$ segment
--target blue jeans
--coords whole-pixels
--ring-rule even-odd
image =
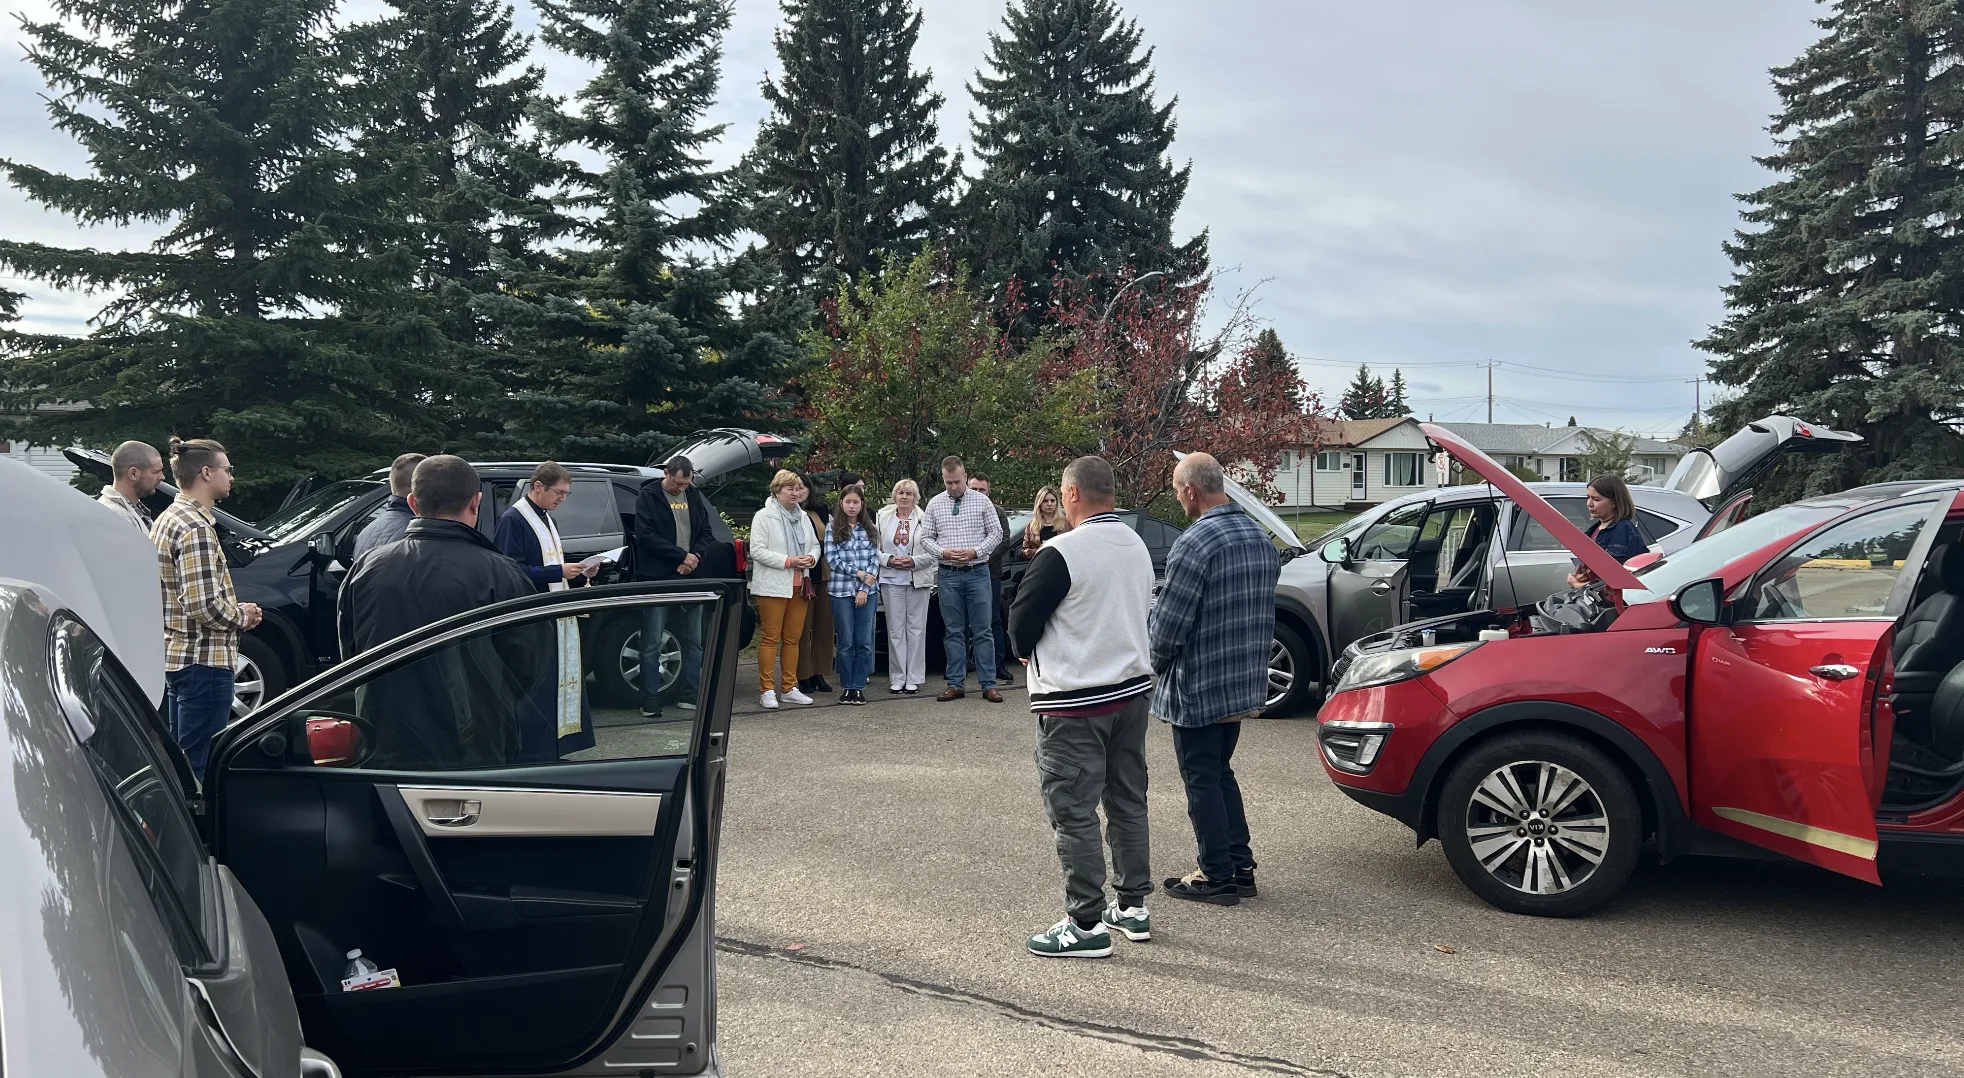
[[[864,605],[857,605],[852,598],[830,597],[834,624],[837,669],[842,689],[864,689],[872,671],[877,604],[877,596],[869,594]]]
[[[1000,578],[992,578],[990,582],[990,630],[988,635],[993,642],[996,669],[999,673],[1006,669],[1010,654],[1001,604],[1002,594],[1002,582]],[[979,669],[981,664],[973,655],[976,637],[981,634],[973,634],[970,642],[971,662]]]
[[[640,671],[641,709],[659,713],[662,703],[660,650],[665,630],[673,633],[680,650],[680,663],[675,686],[675,700],[695,703],[699,694],[699,681],[702,658],[701,636],[702,606],[698,604],[653,606],[644,610],[642,632],[640,638]]]
[[[212,739],[230,720],[234,698],[234,670],[202,665],[192,665],[166,674],[166,712],[172,735],[187,756],[193,774],[201,784],[205,781],[205,773]]]
[[[953,571],[944,567],[937,575],[937,589],[945,627],[946,680],[950,688],[965,689],[969,646],[973,639],[978,681],[984,691],[995,688],[997,667],[991,618],[991,600],[992,582],[984,565],[969,571]]]

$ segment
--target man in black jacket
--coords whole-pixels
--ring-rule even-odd
[[[643,484],[636,502],[634,532],[635,554],[634,579],[641,581],[664,581],[691,578],[719,547],[710,530],[713,508],[693,484],[696,469],[686,457],[676,455],[663,465],[663,477]],[[646,718],[662,717],[662,658],[664,637],[672,632],[680,654],[674,687],[677,706],[687,713],[696,711],[701,662],[701,606],[654,606],[645,610],[640,638],[641,715]]]
[[[358,693],[357,710],[370,725],[377,742],[370,767],[449,769],[502,765],[518,762],[522,714],[555,669],[551,622],[541,621],[471,635],[380,677]],[[415,467],[409,500],[417,515],[400,541],[378,548],[359,560],[340,590],[338,636],[343,655],[349,657],[449,617],[536,592],[525,572],[476,527],[482,487],[475,469],[459,457],[444,455],[425,459]]]

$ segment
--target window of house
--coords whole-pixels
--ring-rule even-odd
[[[1318,454],[1316,460],[1316,471],[1335,472],[1344,470],[1344,460],[1345,454],[1335,451],[1325,451]]]
[[[1400,487],[1415,487],[1421,485],[1421,454],[1414,452],[1387,452],[1384,457],[1384,481],[1387,486]]]
[[[1284,471],[1293,470],[1296,463],[1296,455],[1294,451],[1284,450],[1281,454],[1279,469]]]

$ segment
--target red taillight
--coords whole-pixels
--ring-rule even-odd
[[[739,538],[734,541],[736,569],[739,574],[747,573],[747,548],[746,543],[743,539]]]

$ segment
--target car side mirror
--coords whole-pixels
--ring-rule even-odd
[[[1352,558],[1352,550],[1350,540],[1346,537],[1340,537],[1332,540],[1322,546],[1319,553],[1322,560],[1329,564],[1338,565],[1348,564]]]
[[[362,727],[357,721],[345,717],[317,714],[304,716],[304,761],[316,766],[344,768],[357,766],[369,751],[370,743]]]
[[[335,543],[331,533],[323,532],[312,537],[308,544],[310,552],[317,557],[325,561],[332,561],[336,555]]]
[[[1721,623],[1723,611],[1723,581],[1717,578],[1707,578],[1683,586],[1670,600],[1673,612],[1682,620],[1691,624],[1716,625]]]

